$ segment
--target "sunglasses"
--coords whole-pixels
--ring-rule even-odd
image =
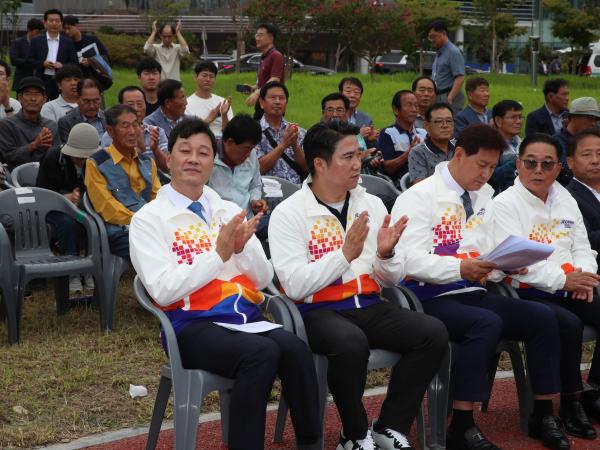
[[[529,159],[523,159],[522,162],[525,169],[530,170],[535,170],[539,164],[543,171],[552,171],[559,162],[557,161],[543,161],[539,162],[535,160]]]

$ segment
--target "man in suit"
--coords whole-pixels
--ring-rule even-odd
[[[468,104],[465,109],[458,113],[455,118],[454,129],[454,137],[458,138],[460,132],[470,124],[479,123],[487,124],[491,122],[492,112],[487,107],[490,95],[489,90],[489,83],[485,78],[479,77],[473,77],[468,80],[465,87],[466,95],[467,93]]]
[[[576,200],[583,217],[588,236],[592,249],[600,253],[600,131],[596,129],[586,129],[576,134],[567,147],[567,162],[573,173],[573,178],[567,186],[567,189]]]
[[[24,77],[33,75],[34,68],[27,60],[31,39],[32,39],[40,34],[44,31],[44,25],[42,21],[36,18],[32,18],[27,23],[27,30],[26,35],[14,40],[10,45],[9,54],[11,64],[15,67],[15,71],[12,88],[16,92],[20,82]]]
[[[552,136],[557,133],[562,129],[562,113],[568,111],[569,95],[569,89],[568,82],[564,79],[550,79],[545,82],[543,90],[545,100],[545,104],[540,108],[530,113],[527,117],[525,131],[526,136],[536,133],[544,133]]]
[[[77,100],[78,107],[59,119],[58,126],[60,139],[62,143],[66,143],[71,130],[76,124],[86,122],[93,126],[98,133],[98,142],[106,130],[106,122],[104,113],[101,109],[101,96],[99,86],[97,80],[90,78],[84,78],[78,82],[77,86],[78,102]]]
[[[44,24],[46,28],[46,33],[35,37],[31,41],[27,61],[35,68],[35,75],[42,79],[46,88],[48,100],[53,100],[59,96],[59,89],[54,77],[57,69],[58,70],[66,63],[78,64],[77,57],[73,41],[65,35],[59,34],[62,28],[63,18],[62,12],[56,9],[49,9],[44,14]]]

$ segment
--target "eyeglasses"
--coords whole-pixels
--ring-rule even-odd
[[[454,120],[450,118],[448,119],[437,119],[430,121],[428,121],[436,126],[447,125],[453,125],[454,121]]]
[[[343,108],[337,108],[327,107],[329,108],[325,108],[324,111],[331,114],[334,113],[345,113],[347,109]]]
[[[550,171],[554,169],[557,164],[561,164],[557,161],[548,160],[544,161],[539,161],[528,159],[523,159],[522,162],[525,169],[530,170],[535,170],[539,164],[543,171]]]

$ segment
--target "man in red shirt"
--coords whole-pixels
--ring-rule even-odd
[[[275,48],[274,43],[277,33],[277,29],[272,23],[263,23],[258,27],[255,35],[256,45],[257,49],[262,53],[261,60],[257,74],[257,84],[252,87],[252,92],[246,100],[246,105],[251,106],[256,104],[262,87],[269,82],[276,81],[284,82],[284,62],[283,55]]]

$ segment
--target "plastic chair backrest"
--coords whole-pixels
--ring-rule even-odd
[[[154,315],[159,320],[166,342],[170,365],[172,372],[180,372],[184,370],[182,364],[175,332],[170,321],[164,312],[152,302],[138,274],[136,275],[133,284],[134,292],[138,301],[142,306],[145,309]]]
[[[280,184],[283,197],[266,197],[263,187],[263,196],[267,202],[269,206],[270,210],[273,210],[277,205],[300,189],[299,186],[289,181],[279,177],[273,176],[261,176],[262,179],[272,180],[276,181]]]
[[[87,192],[85,192],[83,198],[83,206],[85,211],[93,218],[96,223],[99,232],[100,240],[100,244],[103,255],[107,252],[110,253],[110,249],[107,235],[103,219],[99,215],[95,210],[92,205],[89,199]]]
[[[0,192],[0,210],[4,214],[10,216],[14,220],[15,243],[15,255],[16,259],[38,255],[50,256],[54,254],[50,248],[45,216],[51,211],[58,211],[69,215],[88,228],[92,227],[90,219],[63,196],[55,192],[40,188],[30,187],[32,188],[12,189]],[[94,248],[88,245],[89,249]]]
[[[12,184],[16,187],[32,187],[36,186],[37,175],[39,170],[39,162],[29,162],[16,167],[11,174]]]
[[[402,192],[406,191],[411,185],[410,173],[406,172],[401,178],[399,182],[400,183],[400,187]]]
[[[394,186],[393,184],[380,177],[371,175],[361,174],[361,179],[360,183],[367,191],[369,193],[378,197],[384,196],[388,197],[391,196],[396,197],[401,193]]]

